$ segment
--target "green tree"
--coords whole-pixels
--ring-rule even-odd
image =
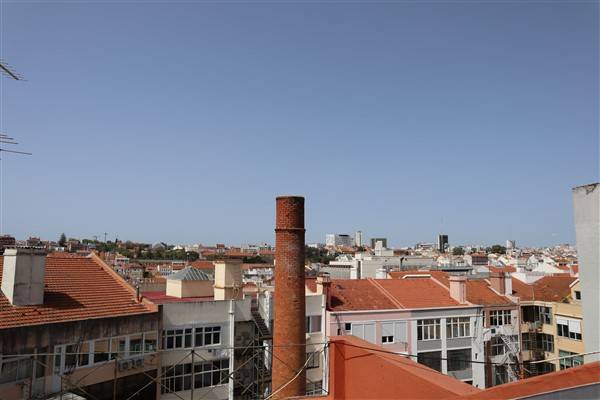
[[[65,234],[64,232],[62,233],[61,234],[58,242],[59,246],[64,247],[65,247],[67,243],[67,239]]]
[[[464,255],[464,248],[459,246],[458,247],[454,247],[452,251],[452,254],[456,256],[460,255]]]
[[[506,253],[506,247],[497,244],[490,247],[486,248],[487,253],[504,254]]]

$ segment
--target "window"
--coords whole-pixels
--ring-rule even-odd
[[[494,368],[494,381],[495,385],[503,384],[508,382],[508,374],[507,367],[503,365],[495,365]]]
[[[319,368],[320,364],[320,352],[310,352],[306,354],[307,360],[307,364],[306,368],[310,369],[311,368]]]
[[[451,338],[468,337],[470,336],[470,317],[459,317],[457,318],[448,318],[446,321],[446,330],[447,338]]]
[[[94,345],[94,351],[93,362],[98,363],[108,361],[109,357],[109,339],[101,339],[99,340],[95,340]]]
[[[534,350],[537,348],[535,338],[535,333],[522,333],[522,344],[523,350]]]
[[[549,307],[539,306],[540,319],[543,324],[551,324],[552,322],[552,315],[551,308]]]
[[[559,357],[561,357],[559,361],[560,367],[561,370],[570,368],[584,364],[583,363],[583,356],[577,356],[577,353],[559,350]],[[563,357],[569,357],[567,358],[562,358]]]
[[[322,381],[317,381],[315,382],[307,382],[306,385],[306,395],[310,396],[311,395],[321,395],[322,393]]]
[[[381,323],[382,334],[381,339],[381,343],[384,344],[389,344],[394,343],[394,323],[392,322],[384,322],[386,323]]]
[[[562,317],[557,317],[557,332],[558,336],[559,336],[575,340],[582,340],[581,329],[581,321],[577,319],[568,318]]]
[[[193,384],[195,388],[199,388],[213,386],[228,383],[229,375],[229,359],[223,359],[207,362],[195,363],[193,368],[191,363],[183,364],[167,367],[162,367],[161,393],[166,393],[190,390]]]
[[[138,356],[142,354],[143,354],[143,336],[140,332],[140,334],[135,334],[130,336],[129,341],[130,339],[130,343],[129,354],[132,356]]]
[[[144,334],[144,352],[147,353],[155,352],[157,349],[157,332],[155,331],[151,331],[153,332],[148,332]]]
[[[512,322],[511,310],[494,310],[490,312],[490,326],[510,325]]]
[[[471,349],[461,349],[459,350],[447,350],[447,357],[448,358],[447,365],[447,371],[458,371],[470,369],[471,365],[470,361],[471,359]]]
[[[125,355],[127,337],[120,337],[116,338],[112,338],[111,341],[110,358],[111,360],[117,358],[123,358],[126,354]]]
[[[540,339],[541,349],[542,349],[546,352],[554,352],[554,346],[553,335],[544,334],[540,334]]]
[[[351,330],[352,324],[350,323],[345,323],[344,326],[344,330],[347,332],[351,332]]]
[[[19,382],[30,378],[32,374],[32,358],[14,358],[0,357],[0,384],[4,383]]]
[[[417,359],[418,363],[428,366],[428,367],[441,372],[441,351],[434,351],[432,352],[424,352],[418,353]]]
[[[85,341],[81,343],[81,344],[78,351],[78,355],[77,365],[80,366],[85,366],[89,365],[90,359],[89,355],[90,349],[90,342],[86,341]]]
[[[581,300],[581,291],[574,291],[576,301],[577,300]]]
[[[77,345],[73,344],[69,345],[63,346],[65,350],[65,363],[64,367],[66,371],[72,370],[76,367],[78,355],[76,353],[78,352]]]
[[[200,347],[204,346],[217,345],[221,343],[221,326],[208,326],[206,327],[197,327],[195,330],[195,347]]]
[[[192,328],[183,328],[181,329],[170,329],[163,331],[163,348],[168,349],[192,348]]]
[[[537,375],[541,375],[546,373],[553,372],[555,371],[555,367],[554,363],[548,362],[537,363]]]
[[[497,336],[493,336],[491,340],[491,344],[492,356],[502,355],[505,354],[505,347],[504,343],[501,338],[501,337]]]
[[[376,330],[375,323],[352,323],[352,335],[365,340],[371,343],[376,343]]]
[[[417,332],[418,340],[433,340],[440,339],[440,319],[427,319],[423,320],[417,320]]]
[[[320,315],[318,316],[307,316],[306,319],[306,333],[311,333],[320,332],[321,330],[321,317]]]

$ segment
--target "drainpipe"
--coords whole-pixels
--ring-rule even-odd
[[[229,348],[230,346],[229,355],[229,370],[228,393],[228,400],[234,400],[234,381],[233,377],[234,365],[234,350],[235,340],[235,309],[234,300],[232,298],[229,305]]]
[[[323,296],[321,308],[322,308],[322,325],[321,330],[323,337],[322,342],[327,343],[329,342],[327,314],[328,297],[332,294],[328,293]],[[323,361],[321,365],[322,367],[322,388],[326,389],[329,394],[328,380],[329,376],[329,368],[328,361],[327,346],[322,353],[323,354],[322,359]],[[331,290],[331,288],[328,289]]]

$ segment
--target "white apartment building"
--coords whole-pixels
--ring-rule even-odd
[[[350,247],[354,246],[355,240],[350,235],[346,234],[326,234],[326,247]]]

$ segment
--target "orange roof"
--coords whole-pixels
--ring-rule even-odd
[[[451,297],[447,288],[435,280],[427,278],[417,279],[383,279],[333,280],[331,285],[332,295],[332,311],[347,311],[393,309],[416,308],[427,308],[461,306]]]
[[[44,305],[14,307],[0,291],[0,329],[79,320],[156,312],[158,308],[149,302],[135,303],[135,291],[98,257],[94,255],[89,257],[56,255],[52,253],[46,258]],[[0,274],[2,273],[3,257],[0,257]]]
[[[190,263],[188,264],[195,268],[202,269],[214,270],[214,265],[213,261],[199,260]]]
[[[490,272],[507,272],[509,273],[516,272],[516,268],[514,266],[510,265],[507,265],[502,267],[492,266],[488,266]]]
[[[512,278],[513,295],[518,296],[522,301],[535,301],[533,300],[552,302],[560,302],[570,294],[570,285],[578,278],[565,275],[555,275],[553,276],[546,276],[538,280],[531,284],[527,284],[515,278]]]
[[[489,283],[481,279],[467,279],[466,284],[466,291],[467,301],[473,304],[484,305],[514,305],[515,303],[505,296],[499,294],[490,287]],[[407,275],[430,275],[435,279],[441,283],[447,288],[449,288],[449,275],[444,271],[439,271],[435,270],[431,271],[420,271],[407,271],[391,272],[390,276],[401,279],[403,277]],[[417,279],[410,279],[413,281]]]
[[[582,386],[593,384],[600,384],[600,362],[594,362],[588,364],[521,380],[514,382],[493,387],[481,392],[453,397],[454,398],[481,399],[513,399],[539,395],[546,393]],[[561,398],[569,398],[568,394],[563,392]],[[600,387],[596,393],[600,397]]]
[[[381,347],[352,336],[336,336],[330,338],[329,387],[329,394],[320,398],[333,399],[438,399],[453,396],[460,396],[480,392],[480,390],[453,378],[449,377],[405,357],[395,354],[391,354]]]

